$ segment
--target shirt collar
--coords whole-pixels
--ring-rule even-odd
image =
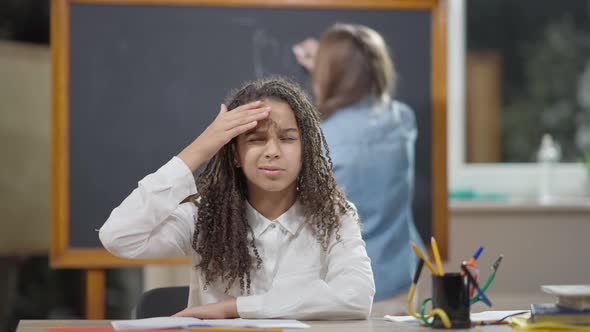
[[[249,224],[253,231],[255,237],[258,237],[272,225],[277,223],[290,233],[291,235],[295,235],[299,229],[304,223],[305,219],[303,206],[298,200],[285,212],[274,221],[268,219],[261,214],[246,200],[245,204],[246,212],[246,216]]]

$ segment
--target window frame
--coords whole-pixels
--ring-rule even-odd
[[[465,113],[466,103],[465,87],[466,55],[466,0],[449,0],[448,5],[448,106],[448,148],[449,190],[466,189],[489,193],[506,193],[512,198],[529,198],[533,199],[537,196],[540,179],[540,167],[534,163],[466,163],[466,142]],[[559,163],[552,169],[551,194],[556,196],[556,200],[572,198],[590,195],[590,185],[589,174],[581,163],[571,163]]]

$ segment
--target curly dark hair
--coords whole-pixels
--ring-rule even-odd
[[[247,197],[246,179],[241,168],[235,167],[233,151],[236,137],[217,152],[196,180],[198,193],[189,199],[199,208],[191,247],[201,256],[201,261],[195,268],[200,269],[205,279],[205,288],[213,281],[219,279],[227,284],[226,293],[237,279],[242,293],[250,293],[251,278],[250,271],[261,267],[262,261],[255,244],[253,232],[246,219],[245,204]],[[326,251],[331,237],[340,238],[340,216],[352,210],[343,191],[336,184],[332,170],[333,166],[325,138],[321,130],[319,114],[307,95],[298,85],[284,78],[272,77],[246,83],[231,94],[226,103],[229,110],[256,100],[269,99],[286,102],[294,112],[302,143],[302,168],[298,177],[298,199],[304,208],[305,219],[311,226],[317,239]]]

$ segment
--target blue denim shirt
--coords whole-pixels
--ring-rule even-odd
[[[411,284],[417,259],[409,244],[410,239],[423,248],[423,244],[414,223],[411,210],[414,181],[414,154],[417,132],[415,116],[409,106],[397,101],[377,104],[375,99],[366,97],[356,104],[341,109],[322,122],[322,128],[329,146],[337,182],[345,191],[349,200],[356,206],[363,225],[363,235],[374,273],[376,288],[375,300],[378,301],[395,296],[408,289]]]

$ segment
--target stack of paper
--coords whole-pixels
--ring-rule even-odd
[[[590,310],[590,285],[545,285],[541,287],[544,292],[550,294],[557,296],[557,305],[561,307],[577,310]]]

